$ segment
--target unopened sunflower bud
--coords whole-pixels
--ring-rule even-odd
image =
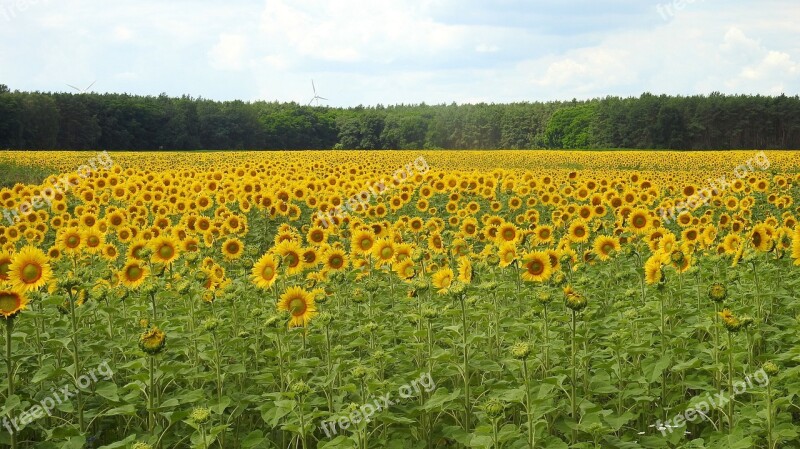
[[[779,371],[779,367],[774,363],[771,361],[767,361],[761,366],[764,371],[768,376],[772,376],[777,375]]]
[[[308,384],[303,381],[299,381],[294,383],[291,387],[291,391],[295,394],[302,397],[308,395],[312,391]]]
[[[149,330],[144,332],[139,339],[139,348],[144,352],[150,355],[157,355],[164,350],[166,338],[166,334],[155,326]]]
[[[715,282],[709,286],[708,291],[708,297],[713,301],[717,303],[723,302],[727,297],[727,289],[725,285],[719,282]]]
[[[192,410],[190,415],[190,419],[197,424],[202,425],[206,423],[210,420],[210,409],[203,407],[197,407]]]
[[[528,358],[531,352],[531,348],[529,343],[525,342],[519,342],[514,344],[511,348],[511,353],[514,358],[523,360]]]
[[[505,405],[497,399],[491,398],[482,406],[487,415],[491,419],[496,419],[503,415],[505,409]]]

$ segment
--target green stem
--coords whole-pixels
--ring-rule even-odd
[[[734,371],[733,354],[732,333],[728,331],[728,388],[729,392],[728,411],[728,416],[729,432],[733,432],[734,420],[734,398],[733,381]]]
[[[576,331],[576,313],[573,309],[571,319],[572,326],[571,329],[571,378],[571,416],[577,426],[578,421],[577,416],[577,404],[576,397],[577,387],[576,360],[576,341],[575,337]],[[577,439],[577,431],[573,429],[572,434],[572,442],[575,443]]]
[[[466,433],[470,433],[470,385],[469,362],[469,351],[467,337],[468,328],[467,325],[467,314],[465,304],[464,296],[463,294],[459,296],[462,314],[463,358],[463,371],[465,391],[464,405],[465,413],[465,419],[464,424]]]
[[[8,384],[8,401],[14,394],[14,369],[12,357],[12,337],[14,322],[14,317],[6,317],[6,360]],[[16,433],[13,431],[10,432],[11,442],[11,449],[17,449]],[[13,411],[12,409],[10,418],[13,422]]]
[[[528,444],[530,449],[535,448],[535,430],[533,426],[533,413],[531,409],[530,384],[529,373],[528,375],[527,359],[523,358],[523,373],[525,386],[526,400],[526,405],[525,403],[528,426]]]

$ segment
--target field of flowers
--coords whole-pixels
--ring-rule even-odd
[[[120,153],[3,152],[5,159],[26,167],[46,167],[59,171],[39,185],[17,185],[0,191],[0,303],[4,363],[0,371],[0,445],[15,448],[420,448],[800,448],[800,152],[706,152],[402,151],[332,152]]]

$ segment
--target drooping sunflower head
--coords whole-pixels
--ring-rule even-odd
[[[719,303],[723,302],[727,296],[727,288],[724,284],[719,282],[715,282],[710,285],[708,289],[708,297],[713,301]]]
[[[19,253],[15,254],[9,267],[8,277],[14,289],[24,292],[37,290],[49,282],[52,277],[52,272],[46,255],[38,248],[31,246],[25,246]]]
[[[166,339],[166,334],[157,327],[154,326],[140,335],[138,344],[140,349],[147,354],[152,355],[157,355],[164,350]]]
[[[663,277],[662,265],[663,257],[661,254],[655,254],[646,261],[644,269],[645,271],[645,279],[647,284],[651,285],[659,283]]]
[[[0,316],[7,319],[15,317],[20,312],[25,309],[30,300],[24,294],[19,292],[8,290],[0,290]]]
[[[440,294],[445,294],[451,286],[454,280],[454,272],[448,267],[439,269],[436,273],[434,273],[431,280],[433,285],[437,288],[437,292]]]
[[[316,303],[312,294],[299,287],[290,287],[281,295],[280,300],[277,305],[278,310],[288,312],[290,315],[289,327],[306,327],[317,313]]]
[[[468,257],[460,257],[458,261],[458,280],[463,283],[467,284],[471,283],[473,276],[473,267],[471,262]]]

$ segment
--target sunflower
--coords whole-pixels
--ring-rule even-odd
[[[9,281],[9,276],[10,266],[12,259],[11,253],[3,251],[0,251],[0,284],[4,281]]]
[[[75,254],[79,252],[83,239],[82,234],[78,228],[69,228],[60,233],[57,239],[59,248],[64,252],[70,254]]]
[[[619,252],[621,248],[618,238],[607,236],[598,236],[594,241],[593,248],[594,252],[600,260],[605,261],[609,260],[613,254]]]
[[[757,251],[766,252],[770,250],[772,246],[772,230],[767,225],[761,224],[757,224],[753,229],[750,235],[750,242]]]
[[[375,235],[371,231],[362,229],[356,232],[351,240],[351,249],[354,253],[359,254],[366,254],[370,253],[374,245],[376,240]]]
[[[150,355],[156,355],[164,350],[166,339],[166,334],[157,327],[149,329],[140,335],[138,345],[142,351]]]
[[[498,253],[499,259],[499,265],[504,268],[507,267],[516,261],[518,256],[517,251],[516,245],[512,243],[505,243],[500,246]]]
[[[471,283],[473,276],[473,267],[471,262],[468,257],[460,257],[458,260],[458,280],[463,283],[467,284]]]
[[[97,253],[101,251],[105,242],[103,233],[96,227],[90,228],[85,228],[82,233],[84,246],[87,253],[93,254]]]
[[[36,290],[49,282],[52,277],[52,272],[46,255],[38,248],[31,246],[25,246],[19,253],[15,254],[9,267],[8,277],[14,289],[23,292]]]
[[[629,214],[627,220],[629,224],[630,229],[634,232],[638,234],[643,234],[648,232],[652,225],[650,216],[647,210],[638,208],[632,210]]]
[[[140,239],[136,239],[128,245],[127,256],[128,258],[138,260],[144,260],[146,254],[148,245],[146,240]]]
[[[20,311],[24,310],[29,302],[29,300],[23,293],[7,290],[0,290],[0,316],[7,319],[16,316]]]
[[[180,242],[176,239],[170,236],[165,235],[161,235],[150,242],[149,246],[152,251],[152,261],[157,263],[168,264],[178,259]]]
[[[588,241],[589,237],[589,232],[587,224],[582,220],[574,220],[569,227],[569,239],[573,242],[578,243],[582,243]]]
[[[372,254],[374,259],[377,261],[378,265],[390,265],[393,261],[395,257],[395,251],[393,242],[388,238],[384,238],[377,241],[373,246]]]
[[[302,249],[299,244],[294,240],[285,240],[276,246],[273,250],[276,254],[280,255],[282,261],[281,265],[285,265],[287,270],[287,274],[292,275],[301,272],[304,268],[302,256]]]
[[[395,263],[392,268],[395,273],[404,281],[408,281],[415,277],[417,272],[414,265],[413,261],[409,259],[405,259],[405,260]]]
[[[448,267],[444,267],[446,268],[441,268],[433,274],[432,279],[432,283],[438,290],[436,291],[440,294],[444,294],[447,293],[454,279],[454,272]]]
[[[313,295],[299,287],[291,287],[282,294],[280,300],[277,305],[278,310],[289,312],[291,316],[288,327],[305,327],[317,313],[316,305]]]
[[[497,233],[497,237],[498,243],[509,242],[518,242],[521,237],[521,234],[514,224],[508,223],[503,223]]]
[[[272,254],[265,254],[259,259],[253,267],[251,273],[251,281],[258,287],[264,289],[268,289],[273,285],[277,278],[277,270],[278,266],[276,261]]]
[[[523,280],[531,282],[543,282],[550,278],[552,274],[552,269],[549,255],[545,252],[530,252],[523,259],[523,269],[522,276]]]
[[[536,237],[538,243],[543,244],[550,243],[553,239],[553,230],[551,226],[547,225],[543,225],[538,227],[534,230]]]
[[[139,287],[149,275],[149,270],[143,262],[136,260],[130,260],[123,268],[119,274],[120,283],[125,286],[131,289],[134,289]]]
[[[309,229],[306,235],[307,243],[314,245],[321,245],[327,241],[328,235],[325,229],[319,226],[314,226]]]
[[[644,267],[645,271],[645,277],[646,283],[650,285],[655,284],[661,281],[663,276],[662,269],[663,256],[657,252],[649,258],[646,262]]]
[[[244,246],[242,242],[237,238],[228,238],[222,245],[222,253],[226,260],[235,260],[240,258],[244,251]]]
[[[794,234],[792,244],[792,258],[795,259],[795,265],[800,265],[800,226],[794,230]]]
[[[101,254],[104,259],[111,262],[115,261],[119,257],[119,252],[115,245],[107,244],[102,247]]]
[[[349,261],[344,251],[340,249],[336,248],[332,248],[324,252],[323,258],[323,262],[326,270],[331,272],[335,272],[344,270],[347,268]]]

